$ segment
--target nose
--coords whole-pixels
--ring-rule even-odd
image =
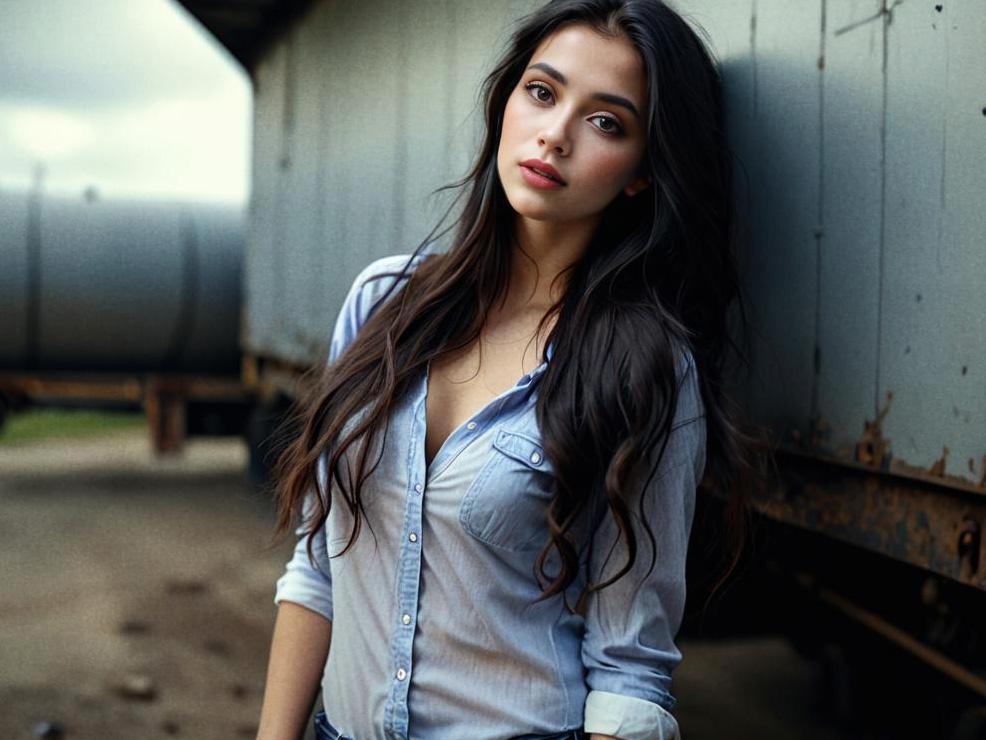
[[[554,118],[543,128],[539,132],[537,138],[539,147],[549,148],[553,151],[562,156],[568,155],[571,145],[567,131],[568,127],[564,116],[559,116]]]

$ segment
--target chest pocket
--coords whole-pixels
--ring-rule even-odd
[[[463,498],[459,516],[461,525],[472,536],[490,545],[512,551],[540,550],[547,538],[547,512],[554,493],[554,472],[550,463],[545,457],[540,442],[528,433],[501,429],[495,435],[488,458]]]

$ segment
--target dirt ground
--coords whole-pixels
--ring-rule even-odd
[[[274,584],[291,552],[291,541],[270,548],[274,508],[246,482],[247,448],[237,440],[192,440],[181,459],[155,459],[144,436],[123,432],[88,440],[0,448],[0,739],[41,738],[45,722],[60,726],[64,740],[119,740],[137,738],[249,739],[255,737],[271,630],[275,615]],[[675,674],[676,712],[685,740],[834,740],[841,737],[813,707],[818,685],[816,671],[779,638],[710,644],[682,641],[683,662]]]

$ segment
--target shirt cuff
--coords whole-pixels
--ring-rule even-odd
[[[625,740],[680,740],[680,734],[677,722],[673,715],[661,705],[639,698],[604,691],[592,690],[588,694],[585,704],[584,717],[584,733],[598,733],[615,737]]]
[[[291,601],[318,613],[330,621],[333,621],[333,607],[330,582],[315,571],[309,572],[289,563],[288,570],[277,582],[275,592],[274,603],[278,605],[283,601]]]

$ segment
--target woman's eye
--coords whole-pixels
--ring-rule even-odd
[[[549,87],[540,82],[529,82],[524,87],[528,94],[538,102],[543,103],[547,103],[551,101],[553,94]],[[601,122],[595,126],[604,133],[616,135],[621,134],[623,129],[618,120],[609,116],[601,115],[590,117],[589,121],[598,119]]]
[[[549,102],[551,95],[550,89],[541,83],[533,82],[525,85],[525,88],[531,96],[539,102]],[[541,97],[542,92],[546,94],[547,97]]]
[[[605,133],[617,134],[621,132],[622,128],[617,120],[608,116],[599,115],[597,116],[593,116],[591,120],[598,119],[603,125],[597,125],[598,128]]]

